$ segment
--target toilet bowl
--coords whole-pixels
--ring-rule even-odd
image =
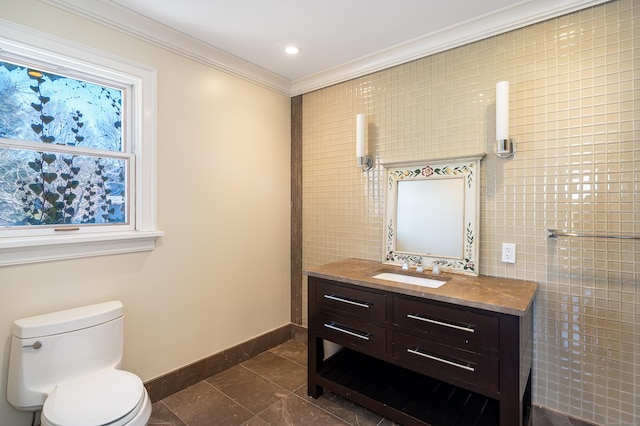
[[[140,378],[134,374],[120,369],[123,350],[123,307],[119,301],[115,301],[17,320],[13,324],[7,395],[9,402],[19,410],[30,411],[43,410],[40,417],[42,426],[146,426],[151,414],[152,404]]]
[[[41,421],[42,426],[84,426],[88,425],[129,426],[144,426],[150,417],[151,411],[151,402],[145,389],[138,377],[126,371],[112,369],[102,371],[60,383],[52,393],[46,399],[42,410]]]

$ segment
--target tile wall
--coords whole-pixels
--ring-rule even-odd
[[[548,227],[592,234],[640,235],[640,0],[623,0],[611,2],[483,40],[304,95],[303,100],[303,268],[307,268],[344,258],[382,259],[384,202],[383,198],[384,162],[454,157],[486,152],[481,169],[480,272],[487,275],[533,280],[541,284],[535,311],[534,403],[603,425],[640,424],[640,259],[639,240],[576,238],[547,239]],[[495,131],[495,82],[510,80],[510,132],[517,144],[517,153],[513,159],[497,159],[492,153]],[[358,112],[367,114],[367,140],[376,165],[365,173],[355,166],[355,119]],[[516,265],[501,263],[501,242],[516,243]]]

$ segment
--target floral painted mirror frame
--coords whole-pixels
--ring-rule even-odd
[[[478,236],[479,226],[479,182],[480,162],[484,156],[483,154],[471,157],[412,162],[390,163],[383,165],[387,170],[386,199],[384,237],[384,263],[396,265],[406,264],[410,267],[416,267],[421,263],[426,270],[432,268],[435,261],[439,263],[441,271],[478,276],[479,244]],[[453,227],[460,230],[454,238],[462,238],[460,254],[438,254],[437,250],[422,252],[401,246],[397,240],[399,227],[397,223],[399,202],[398,195],[401,182],[418,181],[427,182],[436,181],[440,179],[461,179],[464,183],[459,186],[464,193],[459,195],[461,200],[462,218],[460,223],[456,220]],[[437,208],[452,197],[435,197],[424,195],[431,197],[429,201],[421,204],[430,206],[419,212],[422,221],[445,220],[437,217]],[[445,235],[428,234],[419,236],[422,238],[439,241],[449,238],[449,234]]]

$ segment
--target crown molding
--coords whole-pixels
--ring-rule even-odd
[[[321,72],[292,81],[258,66],[131,11],[115,3],[104,0],[41,0],[41,1],[115,29],[199,62],[289,96],[295,96],[385,69],[466,44],[579,10],[605,3],[611,0],[526,0],[492,14],[480,16],[472,20],[409,41]]]
[[[485,15],[409,41],[310,76],[292,81],[290,91],[292,96],[305,93],[405,63],[437,53],[553,18],[610,1],[610,0],[537,0],[522,2],[489,15]]]
[[[68,12],[72,13],[140,39],[178,54],[267,88],[290,96],[290,81],[281,76],[215,47],[198,40],[141,15],[110,1],[98,0],[40,0],[43,2],[60,8]]]

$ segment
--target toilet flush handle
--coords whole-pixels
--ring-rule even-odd
[[[37,341],[30,345],[24,345],[23,348],[28,348],[30,347],[36,349],[40,349],[42,347],[42,343],[39,341]]]

